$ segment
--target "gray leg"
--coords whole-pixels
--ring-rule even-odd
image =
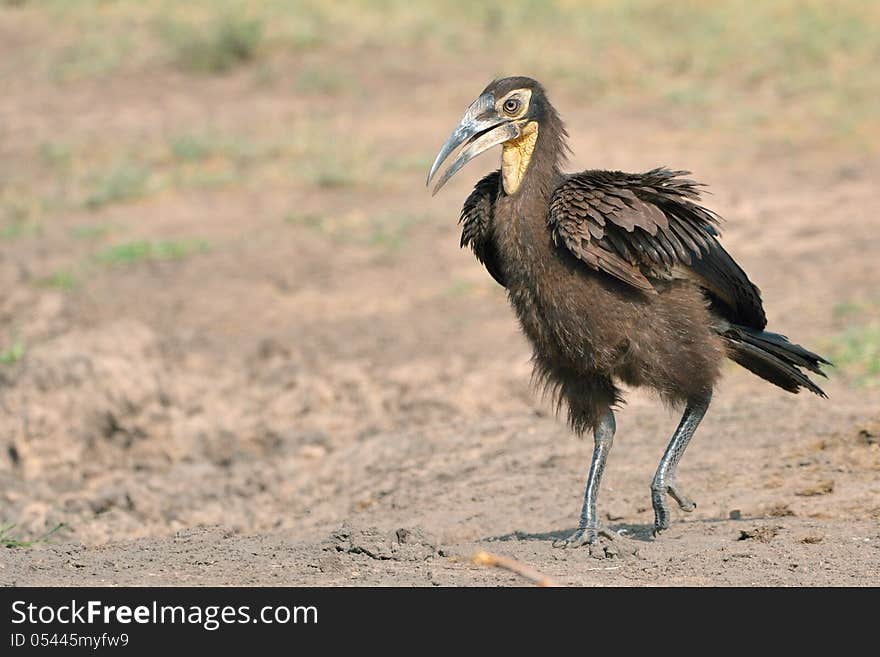
[[[711,393],[701,398],[688,403],[680,423],[668,445],[658,467],[651,485],[652,504],[655,512],[655,536],[669,527],[669,511],[665,497],[667,493],[676,501],[682,510],[690,512],[696,508],[696,504],[676,485],[676,469],[694,433],[705,414],[711,400]]]
[[[566,539],[554,541],[553,546],[565,548],[569,547],[574,548],[593,543],[597,540],[598,535],[599,521],[597,513],[597,496],[608,453],[612,446],[616,427],[613,412],[608,408],[601,418],[594,432],[594,449],[586,487],[583,506],[578,529]]]

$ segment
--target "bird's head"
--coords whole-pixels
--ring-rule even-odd
[[[537,140],[539,127],[552,109],[549,105],[543,87],[535,80],[525,77],[509,77],[493,81],[470,106],[457,126],[439,152],[428,175],[427,184],[429,185],[443,163],[456,149],[463,149],[437,182],[431,194],[436,194],[470,159],[497,145],[503,144],[502,159],[502,180],[506,194],[513,194],[518,190],[532,157]]]

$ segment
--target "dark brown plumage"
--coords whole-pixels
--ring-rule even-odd
[[[522,328],[534,347],[535,376],[567,406],[571,426],[578,434],[590,428],[597,440],[579,531],[561,545],[578,545],[595,540],[598,526],[594,499],[614,431],[613,406],[622,399],[618,383],[652,388],[668,403],[685,407],[685,415],[651,484],[658,532],[668,526],[667,492],[687,511],[695,506],[674,484],[676,465],[707,407],[725,356],[791,393],[804,388],[825,395],[800,369],[820,374],[824,359],[777,334],[765,331],[766,321],[759,290],[718,242],[720,217],[700,205],[699,185],[685,178],[687,172],[656,169],[639,175],[606,170],[564,174],[560,167],[567,153],[566,130],[540,84],[528,78],[508,78],[494,82],[485,89],[439,156],[430,176],[456,146],[469,145],[440,183],[438,188],[471,157],[497,143],[504,143],[503,167],[480,180],[461,210],[462,246],[469,246],[496,281],[505,287]]]

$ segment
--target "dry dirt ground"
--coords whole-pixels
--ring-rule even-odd
[[[0,249],[0,520],[8,542],[33,540],[63,523],[55,533],[34,545],[0,548],[0,583],[7,585],[526,585],[516,574],[469,563],[478,549],[514,558],[566,585],[880,585],[880,388],[857,368],[841,367],[826,383],[829,399],[784,393],[732,365],[679,471],[698,507],[691,515],[675,510],[674,525],[658,540],[652,539],[648,482],[678,418],[639,390],[627,394],[600,499],[605,525],[618,537],[592,550],[556,551],[550,541],[574,529],[592,442],[576,440],[529,387],[529,352],[500,288],[458,243],[457,212],[470,184],[495,164],[496,153],[473,162],[434,200],[423,189],[427,166],[461,111],[497,70],[493,61],[406,61],[393,51],[335,53],[364,93],[298,86],[294,74],[301,61],[273,55],[271,74],[250,64],[219,76],[193,74],[159,62],[111,75],[54,80],[10,57],[53,31],[39,14],[22,7],[0,19],[0,60],[5,60],[0,108],[0,171],[7,217]],[[549,91],[570,127],[575,166],[642,170],[660,164],[689,169],[713,191],[707,203],[727,218],[724,243],[762,289],[772,328],[825,353],[861,353],[880,300],[880,162],[874,148],[811,145],[805,124],[788,145],[757,142],[747,129],[692,124],[679,112],[585,102],[572,80],[555,80]],[[221,143],[198,148],[180,135],[207,136]],[[312,66],[331,66],[316,52],[307,55]]]

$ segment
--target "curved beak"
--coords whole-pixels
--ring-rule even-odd
[[[495,113],[494,98],[492,94],[487,93],[482,95],[468,108],[456,129],[452,133],[438,154],[427,177],[426,185],[429,185],[443,163],[455,150],[462,146],[466,146],[438,180],[432,192],[432,197],[469,161],[481,153],[496,145],[520,136],[520,128],[508,119],[500,117]]]

